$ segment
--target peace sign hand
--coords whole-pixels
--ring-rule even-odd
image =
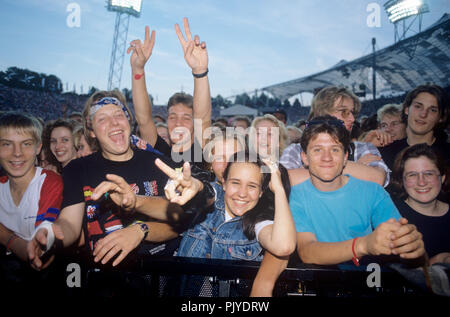
[[[199,192],[203,189],[203,185],[201,181],[191,176],[190,164],[187,162],[184,163],[182,171],[177,171],[173,169],[161,161],[160,159],[155,159],[155,165],[170,178],[165,188],[165,193],[166,197],[170,202],[179,204],[180,205],[184,205],[189,201]]]
[[[185,59],[188,65],[192,70],[193,74],[200,74],[206,72],[208,68],[208,55],[205,42],[200,42],[200,38],[196,34],[193,40],[189,26],[188,19],[184,17],[183,21],[186,38],[184,36],[178,24],[175,24],[175,30],[181,45],[183,49]]]
[[[150,31],[148,25],[145,28],[145,37],[143,45],[139,39],[134,40],[130,43],[130,47],[126,50],[128,55],[131,51],[133,52],[130,58],[130,61],[132,69],[137,71],[142,72],[146,63],[150,57],[155,43],[155,31],[153,30],[150,37]]]

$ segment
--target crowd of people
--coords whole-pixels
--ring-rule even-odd
[[[389,255],[389,261],[412,261],[426,267],[450,264],[450,222],[447,168],[450,164],[449,145],[445,131],[448,123],[449,99],[443,88],[430,84],[422,85],[409,92],[401,105],[386,105],[378,110],[376,125],[366,131],[353,132],[362,105],[357,96],[346,88],[334,86],[324,88],[314,96],[308,120],[287,126],[287,114],[281,109],[252,119],[239,116],[231,120],[213,119],[208,74],[208,54],[206,44],[192,35],[186,18],[183,31],[177,24],[175,30],[187,65],[192,71],[194,85],[193,96],[179,91],[170,98],[165,115],[155,114],[146,87],[146,68],[155,43],[155,32],[146,27],[144,40],[133,40],[129,46],[134,114],[119,91],[97,91],[86,100],[83,112],[43,123],[35,117],[47,118],[44,114],[32,112],[40,107],[39,101],[29,102],[30,114],[7,111],[0,115],[0,244],[3,248],[2,259],[14,259],[38,271],[49,269],[61,250],[69,251],[87,264],[97,264],[119,269],[144,256],[169,256],[258,261],[262,264],[253,284],[251,296],[271,296],[276,280],[294,255],[304,263],[331,265],[352,261],[357,266],[369,256]],[[17,96],[27,104],[26,91]]]

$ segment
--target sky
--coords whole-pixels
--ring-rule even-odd
[[[182,26],[183,17],[188,17],[192,34],[198,34],[201,40],[206,42],[209,55],[209,77],[212,96],[230,97],[245,92],[250,93],[264,87],[323,71],[344,59],[349,61],[372,52],[371,39],[375,36],[378,50],[394,44],[394,26],[388,20],[383,5],[387,1],[365,0],[160,0],[143,0],[141,16],[130,18],[127,42],[137,39],[143,39],[146,24],[156,32],[156,43],[151,57],[146,66],[147,89],[153,97],[155,105],[165,105],[172,94],[179,91],[193,93],[193,80],[190,69],[184,60],[183,53],[174,29],[175,22]],[[106,0],[2,0],[0,6],[0,71],[12,66],[58,76],[67,88],[86,93],[91,85],[103,90],[107,88],[116,13],[107,11]],[[423,16],[423,29],[434,23],[446,12],[450,12],[450,0],[428,0],[430,12]],[[125,55],[121,88],[131,88],[131,76],[129,55]],[[72,18],[75,13],[79,19],[79,27]],[[79,10],[73,10],[74,4]]]

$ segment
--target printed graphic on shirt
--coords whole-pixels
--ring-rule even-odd
[[[157,182],[155,181],[146,181],[145,183],[144,181],[145,196],[158,196],[158,191]]]

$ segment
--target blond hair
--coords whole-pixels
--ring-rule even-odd
[[[328,115],[332,112],[333,108],[335,102],[339,100],[341,103],[343,98],[351,98],[354,104],[355,119],[361,108],[361,103],[356,95],[345,87],[330,86],[322,89],[315,95],[312,101],[310,112],[308,118],[310,120],[316,117],[321,116]]]
[[[261,122],[264,121],[269,121],[273,123],[278,129],[279,133],[279,153],[277,154],[281,154],[288,144],[288,136],[286,128],[284,124],[284,123],[279,120],[274,116],[271,114],[265,114],[265,115],[254,118],[254,119],[251,124],[250,129],[250,139],[254,138],[254,135],[252,136],[256,131],[256,125]]]

